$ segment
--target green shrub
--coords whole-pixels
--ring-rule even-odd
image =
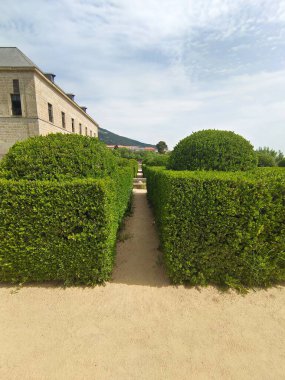
[[[167,166],[169,159],[169,154],[157,154],[153,156],[151,156],[143,160],[143,164],[149,166]]]
[[[272,167],[276,166],[276,163],[274,158],[271,154],[264,152],[258,152],[257,150],[258,166],[261,167]]]
[[[133,172],[133,177],[135,177],[137,176],[138,168],[138,164],[137,160],[133,159],[117,158],[118,165],[121,167],[131,167]]]
[[[285,159],[283,159],[279,161],[278,166],[281,167],[285,167]]]
[[[196,132],[180,141],[176,146],[172,152],[169,159],[168,168],[174,170],[205,170],[228,171],[243,171],[252,169],[257,166],[257,158],[252,145],[241,136],[229,131],[211,130],[205,130]]]
[[[5,178],[9,178],[9,172],[5,170],[0,167],[0,178],[7,179]]]
[[[117,210],[119,223],[121,222],[126,212],[130,205],[133,186],[133,168],[131,165],[126,167],[119,169],[112,178],[113,178],[115,185],[115,204],[114,208]]]
[[[116,159],[112,153],[105,145],[97,139],[73,134],[66,135],[61,133],[44,136],[39,136],[30,138],[24,141],[18,142],[10,149],[1,165],[2,170],[9,171],[10,179],[49,180],[56,180],[76,178],[85,178],[89,177],[96,178],[101,178],[111,175],[116,171],[118,166]]]
[[[125,158],[130,159],[142,160],[149,157],[156,155],[156,153],[152,151],[139,150],[135,150],[135,151],[128,148],[118,148],[116,149],[111,149],[111,152],[117,157]]]
[[[268,147],[259,147],[256,151],[257,155],[265,153],[267,155],[269,155],[273,157],[275,163],[275,167],[276,165],[278,166],[279,161],[281,161],[284,157],[283,153],[279,150],[280,151],[275,151],[275,150]]]
[[[119,225],[126,210],[132,188],[132,173],[131,168],[122,168],[110,179],[80,179],[72,181],[31,181],[23,180],[17,181],[0,179],[0,281],[15,282],[59,280],[67,284],[85,284],[89,285],[106,281],[110,276],[113,267],[116,236]]]
[[[135,159],[131,159],[129,160],[130,164],[130,165],[133,169],[133,177],[136,177],[138,172],[139,166],[138,161]]]
[[[202,284],[212,283],[238,287],[266,286],[285,279],[285,174],[283,169],[259,168],[250,172],[239,172],[235,173],[198,171],[194,172],[180,171],[169,171],[162,168],[146,167],[145,172],[147,179],[148,196],[155,210],[156,222],[159,229],[163,251],[168,273],[174,283],[190,282],[192,284]]]

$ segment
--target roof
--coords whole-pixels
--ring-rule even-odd
[[[26,56],[16,47],[0,47],[0,67],[38,67]]]

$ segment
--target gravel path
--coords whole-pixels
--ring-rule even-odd
[[[0,287],[0,379],[39,380],[84,379],[113,380],[222,379],[237,379],[280,380],[285,378],[285,287],[277,287],[266,290],[252,291],[244,297],[232,291],[221,293],[213,287],[199,289],[173,286],[169,284],[157,249],[159,244],[151,212],[147,204],[145,191],[135,190],[134,195],[134,215],[127,220],[118,245],[117,262],[112,281],[104,286],[92,288],[72,287],[66,289],[50,285],[25,286],[19,290],[13,287],[5,286]]]

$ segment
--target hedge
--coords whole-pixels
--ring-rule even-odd
[[[143,167],[147,180],[148,197],[154,207],[156,220],[159,229],[164,257],[169,276],[174,283],[190,282],[190,284],[201,285],[211,283],[239,288],[257,286],[266,286],[285,279],[285,170],[280,168],[259,168],[250,172],[204,172],[168,171],[163,168]]]
[[[155,154],[155,155],[148,157],[147,158],[143,160],[143,164],[149,166],[166,166],[168,163],[170,155],[168,154]]]
[[[113,266],[116,235],[120,223],[127,207],[132,187],[132,170],[129,166],[119,170],[113,178],[97,179],[76,179],[72,181],[31,181],[23,180],[17,181],[0,179],[0,281],[9,282],[16,282],[56,280],[62,281],[66,284],[85,284],[89,285],[106,281],[110,276]]]
[[[118,157],[117,159],[118,163],[119,166],[122,167],[130,166],[132,169],[133,173],[133,177],[135,177],[137,176],[138,168],[138,161],[134,159],[127,159]]]
[[[169,161],[167,165],[168,169],[175,170],[204,170],[227,171],[245,171],[253,169],[257,167],[257,157],[252,145],[243,137],[231,131],[213,130],[200,130],[181,140],[174,148],[170,155]]]
[[[18,142],[12,146],[0,164],[0,169],[4,170],[9,173],[9,179],[20,180],[18,179],[39,180],[63,180],[77,178],[103,178],[112,174],[117,170],[118,166],[117,160],[105,144],[94,138],[72,134],[64,134],[58,133],[45,136],[36,136],[23,141]]]

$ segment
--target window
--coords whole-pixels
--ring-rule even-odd
[[[72,130],[73,134],[75,132],[74,119],[73,118],[71,120]]]
[[[83,125],[79,124],[79,132],[81,136],[82,134],[82,126]]]
[[[90,130],[90,137],[92,137],[92,130]]]
[[[88,135],[88,131],[86,126],[85,128],[85,133],[86,137]]]
[[[18,79],[14,79],[16,80],[13,80],[13,94],[20,94],[19,84],[19,80]]]
[[[12,115],[15,116],[21,116],[22,114],[21,100],[20,93],[19,85],[19,81],[18,79],[14,79],[13,82],[13,94],[11,94],[11,101]]]
[[[65,113],[63,112],[61,112],[62,120],[62,128],[66,129],[64,128],[66,128],[65,119]]]
[[[49,102],[48,104],[48,112],[49,122],[53,123],[53,107]]]
[[[11,94],[12,113],[13,116],[21,116],[22,114],[21,101],[20,94]]]

